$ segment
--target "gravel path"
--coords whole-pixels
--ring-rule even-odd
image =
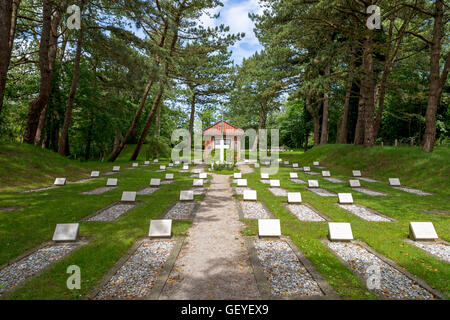
[[[243,195],[244,191],[247,190],[253,190],[252,188],[248,187],[236,187],[234,188],[235,194],[242,195]]]
[[[318,214],[308,206],[301,204],[287,204],[286,207],[298,220],[302,221],[306,221],[317,222],[326,221],[323,217]]]
[[[144,241],[134,253],[100,291],[95,298],[96,300],[109,299],[127,299],[142,298],[148,296],[156,281],[159,273],[164,266],[176,242],[169,240],[163,241]]]
[[[320,173],[314,171],[310,171],[308,172],[304,172],[305,174],[312,175],[319,175]]]
[[[86,220],[89,221],[99,221],[103,222],[108,221],[113,221],[117,219],[121,216],[123,215],[136,206],[135,204],[117,204],[107,209],[101,211],[97,214]]]
[[[395,189],[410,193],[422,196],[425,196],[432,195],[432,193],[425,192],[421,190],[413,189],[414,188],[403,187],[399,186],[401,187],[392,187]]]
[[[288,191],[286,189],[280,188],[269,188],[268,190],[273,194],[276,196],[281,197],[287,197],[288,195]]]
[[[301,179],[291,179],[289,180],[297,184],[307,184],[307,182]]]
[[[240,203],[244,218],[247,219],[270,219],[271,217],[261,202],[249,201],[241,201]]]
[[[373,183],[378,182],[380,181],[372,179],[365,177],[354,177],[357,179],[368,182]]]
[[[160,189],[156,187],[146,187],[136,192],[136,195],[150,195],[157,191],[158,190]]]
[[[194,195],[202,195],[206,193],[208,189],[204,187],[191,187],[189,190],[194,192]]]
[[[116,189],[118,187],[102,187],[98,188],[88,191],[81,193],[84,195],[96,195],[105,193],[112,190]]]
[[[349,264],[354,272],[366,283],[366,278],[371,275],[366,274],[367,268],[373,265],[380,268],[380,273],[381,277],[380,282],[380,288],[373,290],[378,294],[387,298],[400,299],[432,299],[434,296],[427,290],[407,277],[402,273],[383,261],[360,245],[355,243],[328,242],[329,248]]]
[[[50,187],[46,187],[34,189],[22,191],[22,193],[32,193],[44,191],[54,189],[60,187],[58,186],[48,186]]]
[[[337,196],[337,194],[328,190],[321,188],[308,188],[306,189],[320,196],[328,197]]]
[[[263,267],[265,275],[269,282],[271,289],[271,293],[276,296],[313,296],[324,295],[319,286],[300,261],[287,243],[281,240],[256,240],[255,247],[259,260]]]
[[[450,246],[444,243],[428,242],[424,242],[412,241],[413,244],[418,247],[426,251],[431,254],[436,256],[447,262],[450,262]]]
[[[191,215],[197,203],[195,202],[178,202],[164,215],[164,219],[184,220],[191,219]]]
[[[260,182],[264,184],[270,184],[270,180],[263,179],[265,180],[262,180],[261,178]]]
[[[389,194],[381,192],[372,190],[370,189],[359,187],[355,187],[357,188],[352,188],[353,190],[372,196],[386,196]]]
[[[337,204],[339,207],[367,221],[385,222],[389,222],[392,221],[388,219],[373,212],[367,208],[361,205],[349,204]]]
[[[175,181],[171,180],[162,180],[161,183],[161,185],[164,185],[171,184]]]
[[[340,179],[329,177],[324,177],[323,179],[333,183],[343,183],[346,182]]]
[[[256,299],[260,298],[255,278],[253,274],[246,247],[240,231],[245,227],[239,220],[238,211],[232,195],[229,180],[227,176],[213,174],[212,184],[196,215],[195,219],[168,280],[159,299],[182,300],[189,299],[196,300],[215,299],[220,300],[229,299],[233,300],[240,299]]]
[[[0,285],[7,283],[4,287],[0,288],[0,297],[8,291],[32,277],[49,265],[60,259],[75,249],[81,244],[78,243],[72,243],[68,244],[53,244],[40,249],[33,253],[6,267],[0,271]]]

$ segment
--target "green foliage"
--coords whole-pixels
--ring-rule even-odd
[[[147,139],[147,145],[145,149],[145,159],[148,160],[157,158],[161,157],[164,158],[168,158],[170,155],[170,148],[167,142],[167,139],[163,139],[161,138],[157,139],[153,137]]]

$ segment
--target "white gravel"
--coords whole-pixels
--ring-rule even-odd
[[[202,195],[206,193],[208,189],[209,188],[201,187],[191,187],[189,190],[194,192],[194,195]]]
[[[136,204],[117,204],[107,209],[101,211],[97,214],[86,220],[89,221],[113,221],[117,219],[121,216],[123,215],[136,206]]]
[[[116,189],[118,187],[102,187],[98,188],[88,191],[81,193],[84,195],[96,195],[105,193],[112,190]]]
[[[63,244],[52,244],[43,248],[39,249],[35,252],[6,267],[0,271],[0,285],[7,283],[4,287],[0,288],[0,297],[4,294],[35,275],[43,269],[68,254],[79,246],[80,246],[80,243],[65,243]]]
[[[379,181],[365,177],[354,177],[357,179],[368,182],[372,183],[379,182]]]
[[[388,219],[373,212],[367,208],[361,205],[349,204],[337,204],[339,207],[367,221],[385,222],[389,222],[392,221]]]
[[[191,219],[191,215],[197,203],[198,202],[178,202],[165,214],[164,219],[184,220]]]
[[[161,183],[163,185],[171,184],[175,181],[171,180],[162,180]]]
[[[333,183],[343,183],[346,182],[340,179],[329,177],[324,177],[323,179]]]
[[[83,179],[75,181],[73,182],[75,183],[83,183],[93,181],[99,178],[85,178],[87,179]]]
[[[119,173],[117,172],[108,172],[104,173],[104,175],[113,175]]]
[[[240,203],[244,218],[247,219],[267,219],[272,218],[270,214],[265,208],[261,202],[247,201],[241,201]]]
[[[291,179],[289,180],[297,184],[307,184],[307,182],[301,179]]]
[[[39,188],[35,189],[22,191],[22,193],[32,193],[44,191],[54,189],[59,187],[61,186],[51,186],[47,187]]]
[[[246,187],[236,187],[234,188],[235,194],[242,195],[243,195],[244,191],[247,190],[253,190],[252,188]]]
[[[312,171],[308,171],[310,172],[304,172],[305,174],[312,175],[319,175],[320,173]]]
[[[395,189],[410,193],[422,196],[425,196],[432,195],[432,193],[430,193],[415,189],[406,187],[392,187]]]
[[[369,189],[360,187],[356,187],[351,189],[371,196],[387,196],[388,194],[382,192],[376,191]]]
[[[298,220],[302,221],[306,221],[317,222],[326,221],[323,217],[318,214],[313,210],[309,207],[303,204],[287,204],[286,207]]]
[[[337,196],[337,194],[328,190],[321,188],[308,188],[306,189],[320,196],[328,197]]]
[[[261,183],[266,184],[270,184],[270,180],[264,179],[265,180],[260,180]]]
[[[137,195],[150,195],[157,191],[158,190],[160,189],[156,187],[146,187],[136,192]]]
[[[95,298],[96,300],[113,299],[126,299],[143,298],[149,295],[157,279],[158,275],[163,268],[174,247],[175,242],[170,240],[165,241],[145,241],[140,246],[100,291]]]
[[[418,247],[424,250],[433,255],[434,255],[447,262],[450,262],[450,246],[444,243],[430,242],[426,242],[412,241],[413,244]]]
[[[434,295],[399,271],[383,261],[360,245],[355,243],[329,242],[328,247],[350,265],[352,270],[366,283],[367,278],[372,275],[366,273],[367,268],[373,265],[380,268],[380,287],[374,290],[378,295],[393,299],[432,299]]]
[[[286,189],[280,188],[269,188],[268,190],[273,194],[276,196],[281,197],[287,197],[288,195],[288,191]]]
[[[265,275],[268,280],[271,289],[271,293],[276,296],[315,296],[324,295],[318,284],[300,261],[287,243],[281,240],[256,240],[255,247],[260,262],[263,267]]]

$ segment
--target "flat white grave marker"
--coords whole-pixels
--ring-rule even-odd
[[[409,228],[410,230],[410,236],[413,240],[417,241],[424,240],[437,240],[438,236],[435,230],[434,226],[432,222],[410,222]]]
[[[168,165],[169,167],[173,167],[175,165],[173,163],[169,163]]]
[[[158,179],[152,178],[150,182],[150,186],[155,187],[160,186],[161,184],[161,179]]]
[[[120,170],[120,166],[114,166],[112,170],[114,172],[119,172]]]
[[[270,187],[280,187],[280,180],[270,180]]]
[[[289,161],[284,161],[284,165],[289,165]]]
[[[296,173],[290,173],[290,179],[298,179],[298,173],[294,172]]]
[[[243,196],[244,200],[249,201],[256,201],[257,199],[257,194],[256,190],[244,190]]]
[[[314,161],[313,164],[314,166],[318,166],[321,164],[317,161]]]
[[[166,166],[165,165],[161,165],[160,168],[160,170],[166,170]]]
[[[318,180],[308,180],[308,186],[311,188],[317,188],[319,187],[319,183]]]
[[[178,161],[174,161],[175,166],[176,165],[180,165],[180,161],[176,160]]]
[[[182,170],[189,170],[189,166],[187,165],[183,165]]]
[[[261,179],[265,179],[263,180],[268,179],[269,179],[269,174],[267,173],[261,173]]]
[[[328,225],[329,235],[329,239],[332,241],[349,241],[353,240],[353,236],[351,227],[350,223],[343,223],[329,222]]]
[[[193,182],[193,186],[203,186],[204,182],[204,180],[202,179],[194,179]]]
[[[302,201],[301,193],[299,192],[294,192],[296,193],[289,192],[288,195],[288,203],[301,203]]]
[[[64,186],[66,183],[66,178],[56,178],[54,182],[54,185],[59,186]]]
[[[340,204],[353,204],[353,198],[351,193],[338,193],[338,199]]]
[[[149,165],[150,163],[150,161],[144,161],[144,165]]]
[[[361,177],[362,175],[360,170],[353,170],[352,173],[354,177]]]
[[[258,233],[260,237],[280,237],[281,235],[280,219],[258,219]]]
[[[303,169],[304,172],[310,172],[311,171],[310,167],[305,166]]]
[[[247,179],[238,179],[237,182],[237,186],[239,187],[243,187],[247,186]]]
[[[360,180],[349,180],[350,186],[350,187],[354,188],[355,187],[361,187]]]
[[[76,241],[77,239],[79,228],[79,224],[77,223],[72,223],[68,224],[57,224],[54,233],[53,237],[53,241]]]
[[[173,180],[174,178],[174,174],[166,174],[165,177],[166,180]]]
[[[122,195],[121,201],[126,202],[134,202],[136,199],[136,192],[132,192],[124,191]]]
[[[132,167],[137,168],[138,167],[138,163],[134,163],[133,162]]]
[[[170,219],[163,219],[159,220],[151,220],[150,224],[149,233],[149,237],[152,238],[156,238],[171,237],[172,220]]]
[[[331,175],[330,171],[322,171],[322,176],[325,177],[330,177]]]
[[[100,176],[100,172],[98,171],[92,171],[91,173],[91,177],[99,177]]]
[[[259,163],[255,163],[254,166],[256,168],[260,168],[260,164]]]
[[[401,184],[399,178],[389,178],[389,185],[392,186],[400,186]]]
[[[294,168],[298,168],[299,167],[298,163],[295,163],[291,166]]]
[[[160,160],[156,159],[155,158],[154,163],[158,163],[159,161]]]
[[[180,194],[180,201],[190,201],[194,200],[194,192],[191,190],[187,190],[189,191],[181,191]]]
[[[199,178],[202,179],[207,179],[207,173],[199,173]]]
[[[116,178],[110,178],[106,180],[108,181],[107,182],[106,186],[117,186],[118,182],[118,179]]]
[[[242,173],[234,173],[234,179],[242,179]]]

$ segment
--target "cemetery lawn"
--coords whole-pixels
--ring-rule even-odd
[[[422,153],[419,148],[403,147],[375,147],[369,149],[347,145],[329,145],[312,149],[305,154],[300,151],[280,153],[280,157],[293,163],[298,162],[300,167],[309,165],[313,171],[330,170],[332,176],[343,180],[347,183],[332,183],[323,179],[320,175],[313,176],[281,166],[277,175],[271,176],[272,179],[280,179],[281,187],[293,192],[301,192],[304,203],[310,204],[336,222],[351,222],[354,237],[366,243],[380,254],[394,261],[404,269],[420,278],[439,291],[448,299],[450,298],[450,265],[406,242],[409,232],[409,221],[432,221],[441,240],[450,241],[449,197],[450,191],[450,147],[436,147],[432,154]],[[255,172],[242,176],[248,179],[248,186],[258,191],[258,201],[262,201],[281,222],[282,234],[290,237],[299,248],[333,287],[342,299],[378,299],[376,295],[367,289],[364,283],[336,258],[321,240],[326,239],[328,231],[327,222],[300,222],[283,207],[282,203],[287,201],[287,197],[276,197],[268,190],[268,186],[260,182],[260,170],[255,168]],[[376,183],[361,182],[361,186],[390,194],[385,197],[374,197],[353,191],[354,202],[373,209],[396,220],[395,222],[371,222],[363,220],[337,207],[337,197],[322,197],[306,190],[307,185],[289,182],[289,172],[298,172],[299,179],[308,180],[318,180],[321,187],[336,192],[351,192],[348,183],[352,169],[362,170],[363,176],[381,181]],[[402,185],[434,193],[432,196],[419,196],[394,189],[387,184],[388,177],[399,177]],[[243,231],[244,235],[257,235],[257,221],[245,220],[247,228]],[[318,161],[327,169],[317,169],[312,166],[312,161]],[[446,214],[429,214],[422,210],[438,211]]]
[[[54,264],[13,292],[7,299],[83,299],[112,267],[138,239],[148,234],[150,220],[160,218],[167,208],[179,198],[179,191],[192,187],[192,178],[189,178],[190,173],[179,173],[180,167],[156,174],[160,164],[168,164],[168,160],[160,159],[160,163],[141,168],[144,159],[138,159],[141,167],[131,170],[126,170],[132,164],[122,157],[117,163],[121,168],[120,173],[109,176],[102,176],[96,180],[83,183],[72,183],[73,179],[89,178],[91,169],[99,170],[103,173],[112,169],[112,163],[70,161],[49,152],[31,148],[25,145],[2,145],[0,178],[4,187],[4,181],[19,180],[0,190],[0,207],[21,206],[26,208],[10,212],[0,210],[0,266],[36,247],[51,240],[57,223],[74,223],[119,200],[123,191],[135,191],[148,186],[151,178],[164,178],[166,173],[175,173],[175,183],[164,185],[152,195],[137,195],[139,205],[115,221],[109,222],[80,222],[80,238],[89,240],[89,243],[77,249],[71,254]],[[66,268],[74,263],[81,268],[81,290],[68,290],[66,286],[67,275]],[[81,195],[82,192],[105,186],[107,178],[119,178],[118,188],[101,195]],[[55,176],[69,177],[67,186],[34,193],[22,193],[18,191],[52,185]],[[173,221],[172,233],[176,237],[185,236],[193,221]],[[205,196],[195,196],[197,202]],[[5,155],[4,151],[8,152],[9,156]]]

